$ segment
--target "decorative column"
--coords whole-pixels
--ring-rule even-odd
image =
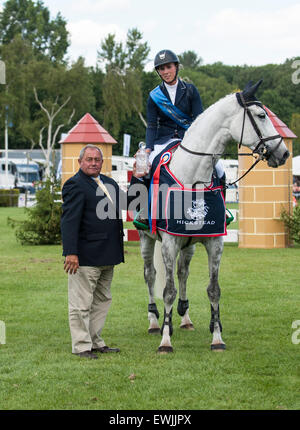
[[[290,245],[287,233],[283,223],[280,219],[280,214],[283,209],[291,213],[293,208],[292,201],[292,186],[293,182],[292,171],[292,140],[297,137],[273,112],[266,108],[272,122],[277,131],[284,139],[284,141],[290,153],[290,156],[286,163],[278,168],[269,168],[266,162],[259,162],[257,166],[239,182],[239,247],[244,248],[284,248]],[[253,162],[253,157],[239,156],[239,177],[246,172]],[[243,152],[252,152],[243,146]]]
[[[112,145],[118,143],[88,112],[68,133],[66,137],[60,142],[62,146],[62,184],[77,172],[79,168],[78,161],[80,150],[89,143],[97,146],[103,151],[103,160],[104,160],[101,173],[111,177],[112,163],[111,165],[112,149]]]

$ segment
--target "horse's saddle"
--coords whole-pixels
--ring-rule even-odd
[[[153,161],[150,174],[151,178],[151,183],[149,191],[149,217],[150,231],[155,234],[157,230],[164,231],[174,235],[183,236],[218,236],[227,234],[225,213],[226,209],[222,187],[216,173],[213,174],[211,183],[209,187],[202,189],[190,188],[183,186],[170,170],[168,166],[174,152],[180,143],[172,141]]]

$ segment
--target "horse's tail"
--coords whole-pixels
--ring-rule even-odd
[[[156,277],[154,289],[155,295],[157,298],[162,299],[163,297],[163,291],[165,287],[166,284],[165,267],[162,256],[161,246],[161,242],[156,240],[155,244],[154,255],[154,265],[156,272]]]

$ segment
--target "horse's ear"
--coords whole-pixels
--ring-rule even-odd
[[[245,100],[246,101],[256,100],[255,95],[256,92],[259,87],[263,81],[262,79],[257,82],[257,83],[253,85],[252,81],[249,81],[246,85],[242,93]]]

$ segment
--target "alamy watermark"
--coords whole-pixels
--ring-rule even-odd
[[[154,207],[151,216],[152,219],[166,220],[174,219],[176,224],[184,226],[185,230],[199,230],[205,225],[215,225],[216,221],[214,218],[215,214],[208,216],[210,207],[206,204],[203,190],[192,191],[192,185],[187,186],[185,190],[170,187],[166,184],[153,184],[152,189],[153,193],[156,197]],[[142,208],[143,218],[148,218],[148,189],[143,183],[130,185],[130,187],[127,194],[119,193],[119,198],[117,202],[116,190],[114,186],[109,184],[105,185],[109,194],[105,196],[106,192],[98,186],[96,195],[103,197],[98,203],[96,207],[96,214],[99,220],[112,219],[117,219],[116,208],[127,210],[134,213],[139,212]],[[109,204],[109,196],[112,201],[118,203],[114,206]],[[121,215],[119,212],[118,216],[120,219]]]
[[[300,343],[300,320],[295,320],[297,321],[293,321],[292,326],[293,329],[297,329],[292,333],[292,343],[295,344],[295,345]]]
[[[5,344],[6,342],[6,326],[4,322],[5,321],[0,321],[0,344]]]
[[[292,73],[292,83],[296,85],[300,83],[300,60],[296,60],[292,63],[291,67],[294,69],[296,69],[295,72]]]

